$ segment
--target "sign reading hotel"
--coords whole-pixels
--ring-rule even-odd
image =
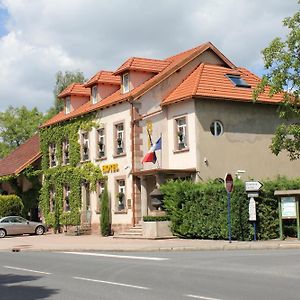
[[[111,173],[115,173],[119,171],[119,166],[116,162],[115,164],[111,164],[103,165],[102,168],[102,173],[104,174]]]
[[[281,199],[282,217],[283,218],[288,219],[293,218],[297,218],[296,209],[296,204],[295,197],[282,197]]]

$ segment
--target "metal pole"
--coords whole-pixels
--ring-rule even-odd
[[[257,239],[256,234],[256,221],[253,222],[254,230],[254,241],[258,240]]]
[[[228,208],[228,238],[230,244],[231,242],[231,225],[230,210],[230,192],[227,192]]]

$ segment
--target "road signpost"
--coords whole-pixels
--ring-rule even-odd
[[[228,212],[227,210],[228,226],[228,238],[230,244],[231,242],[231,225],[230,208],[230,199],[231,193],[233,190],[233,178],[231,174],[230,173],[226,173],[225,175],[224,182],[225,188],[227,192]]]
[[[249,203],[249,221],[253,223],[254,233],[254,241],[258,240],[257,239],[256,234],[256,203],[254,198],[259,196],[259,191],[263,185],[261,182],[257,181],[248,181],[246,182],[245,183],[245,189],[247,193],[248,198],[250,198]]]

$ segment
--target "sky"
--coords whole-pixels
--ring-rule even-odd
[[[299,8],[298,0],[150,0],[0,0],[0,111],[5,111],[10,105],[17,107],[24,105],[29,109],[36,107],[42,112],[46,112],[54,102],[53,90],[55,83],[55,74],[59,71],[82,71],[87,79],[100,70],[115,70],[127,59],[132,56],[162,59],[210,41],[228,58],[236,65],[245,67],[258,75],[265,72],[261,52],[276,37],[284,37],[288,30],[282,26],[282,21],[285,17],[293,15]]]

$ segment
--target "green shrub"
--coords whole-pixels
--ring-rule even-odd
[[[100,218],[101,232],[102,236],[106,236],[110,235],[111,230],[110,229],[110,214],[109,199],[107,185],[106,183],[105,186],[104,190],[101,195],[101,214]]]
[[[170,217],[168,216],[144,216],[143,219],[144,222],[162,221],[170,221]]]
[[[22,211],[22,210],[24,206],[22,202],[21,198],[15,195],[1,195],[0,198],[0,216],[2,217],[12,215],[21,215]]]
[[[227,194],[223,184],[214,182],[200,183],[194,183],[190,181],[170,181],[162,186],[161,189],[164,194],[164,206],[171,221],[171,229],[173,234],[188,238],[215,239],[228,239],[227,210]],[[279,234],[278,200],[274,195],[275,190],[299,189],[300,185],[300,179],[289,180],[280,177],[275,180],[270,180],[263,182],[264,186],[258,198],[256,198],[257,207],[257,237],[260,239],[268,239],[277,238]],[[234,189],[231,195],[231,223],[232,239],[241,240],[249,240],[253,239],[253,226],[248,220],[248,210],[249,200],[245,191],[244,183],[240,181],[235,181],[234,185]],[[290,227],[288,232],[290,233],[295,227]]]

